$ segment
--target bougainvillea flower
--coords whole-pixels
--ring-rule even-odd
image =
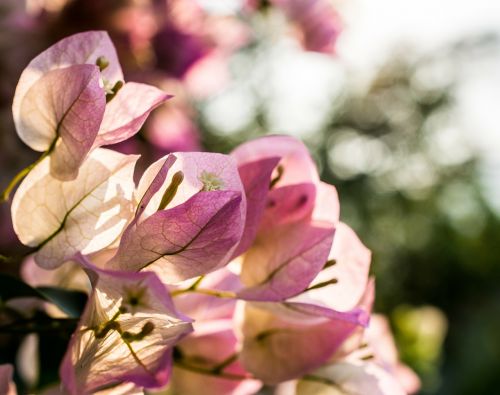
[[[66,180],[75,179],[78,169],[92,148],[125,140],[137,132],[153,109],[170,97],[160,90],[149,85],[134,83],[124,84],[122,71],[113,45],[106,32],[92,31],[73,35],[60,41],[33,59],[22,73],[16,89],[13,105],[13,116],[17,131],[21,139],[35,151],[50,151],[52,175],[59,179]]]
[[[367,324],[361,321],[359,312],[342,313],[332,314],[328,317],[319,312],[296,309],[291,305],[276,303],[264,303],[246,302],[239,312],[238,320],[240,325],[242,349],[241,358],[244,367],[257,378],[269,384],[274,384],[299,377],[321,366],[329,359],[360,324]]]
[[[80,260],[93,272],[94,290],[88,302],[77,329],[72,337],[60,370],[62,381],[68,391],[72,394],[87,394],[126,382],[131,382],[146,388],[164,386],[170,377],[172,346],[193,329],[190,320],[177,312],[167,290],[156,275],[151,272],[108,272],[93,267],[80,255]]]
[[[341,31],[341,20],[331,1],[327,0],[271,0],[272,4],[282,9],[286,16],[296,27],[299,38],[306,50],[327,53],[333,53],[336,41]]]
[[[250,245],[250,249],[243,255],[242,272],[242,281],[246,288],[239,293],[239,297],[249,300],[278,301],[294,296],[304,290],[326,263],[333,238],[335,224],[338,220],[338,197],[333,187],[326,188],[319,180],[316,167],[306,147],[298,140],[285,136],[267,136],[241,145],[230,154],[237,159],[248,202],[248,219],[241,248],[237,251],[242,252]],[[251,171],[252,167],[260,171]]]
[[[37,249],[35,259],[38,264],[46,269],[58,267],[78,251],[88,254],[109,246],[120,234],[132,215],[132,204],[134,186],[133,179],[133,172],[138,156],[121,154],[105,149],[99,149],[92,152],[81,168],[78,177],[72,181],[63,182],[50,175],[49,158],[45,159],[31,171],[21,184],[14,197],[11,210],[14,229],[22,243]]]
[[[46,73],[31,86],[24,96],[19,107],[20,116],[16,127],[22,140],[33,149],[41,151],[52,150],[50,166],[52,174],[63,180],[75,178],[78,169],[90,150],[95,139],[104,114],[105,104],[105,96],[99,82],[99,68],[94,65],[74,65],[69,67],[53,70]]]
[[[175,153],[159,160],[147,169],[140,181],[137,194],[140,198],[139,206],[135,218],[123,234],[116,256],[109,262],[109,267],[125,270],[155,270],[166,284],[178,282],[210,272],[228,263],[242,235],[246,211],[246,203],[241,182],[233,158],[222,154],[200,153]]]
[[[340,223],[338,228],[340,235],[334,242],[329,261],[307,288],[295,297],[279,303],[247,303],[238,316],[241,327],[242,345],[242,361],[247,369],[265,382],[274,383],[295,378],[321,366],[332,358],[348,354],[354,349],[358,348],[362,338],[363,330],[368,324],[374,296],[374,282],[368,280],[368,270],[370,262],[370,252],[364,247],[350,228]],[[290,356],[290,344],[294,344],[293,351],[296,355]]]
[[[8,364],[0,365],[0,394],[11,395],[16,395],[17,391],[14,383],[12,380],[13,373],[13,369],[12,365]]]

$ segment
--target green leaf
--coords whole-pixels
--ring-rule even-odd
[[[34,288],[17,278],[10,275],[0,274],[0,300],[5,301],[16,298],[28,297],[32,297],[44,300],[57,306],[72,318],[78,318],[81,314],[84,308],[88,296],[83,292],[53,287],[42,287]]]

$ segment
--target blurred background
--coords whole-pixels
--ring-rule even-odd
[[[303,139],[315,157],[324,180],[338,186],[342,220],[350,224],[373,253],[372,270],[377,280],[376,310],[389,316],[404,361],[417,371],[423,382],[421,394],[492,395],[500,389],[500,110],[500,4],[490,0],[463,1],[393,0],[0,0],[0,189],[20,170],[38,157],[17,138],[9,109],[19,75],[31,58],[51,44],[72,33],[94,29],[107,29],[116,45],[127,79],[155,84],[176,96],[153,114],[136,138],[114,147],[123,152],[142,152],[141,168],[171,151],[194,150],[229,152],[238,143],[263,134],[286,133]],[[16,273],[23,250],[12,231],[8,204],[0,206],[0,271]],[[57,358],[43,360],[45,373],[33,387],[50,381],[57,372]],[[16,350],[18,343],[0,337],[0,363]],[[65,350],[51,346],[52,356]]]

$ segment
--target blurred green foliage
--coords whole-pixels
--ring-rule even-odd
[[[366,90],[355,90],[347,80],[342,94],[332,105],[330,121],[324,129],[309,137],[306,142],[317,159],[324,180],[337,186],[341,203],[341,219],[352,226],[373,253],[372,269],[377,283],[376,311],[386,314],[391,318],[402,359],[418,372],[423,381],[421,394],[486,395],[497,393],[500,386],[500,247],[500,220],[486,200],[479,176],[479,155],[453,131],[460,127],[454,119],[454,97],[457,80],[456,65],[461,59],[499,50],[498,37],[487,35],[459,43],[427,57],[414,59],[403,51],[387,61]],[[265,111],[260,111],[249,131],[223,136],[201,120],[205,145],[211,150],[227,152],[238,143],[270,129]]]

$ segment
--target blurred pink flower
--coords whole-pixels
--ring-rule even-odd
[[[0,394],[5,395],[16,395],[17,391],[14,383],[12,378],[13,374],[13,366],[9,364],[0,365]]]

